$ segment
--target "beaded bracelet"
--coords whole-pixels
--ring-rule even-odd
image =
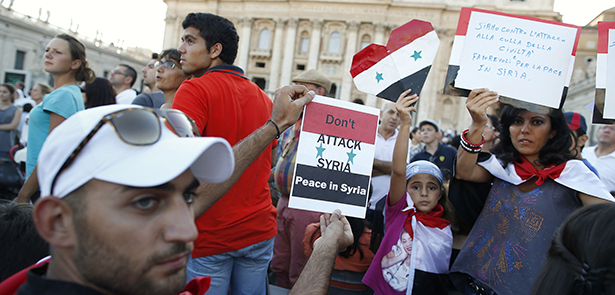
[[[476,154],[481,152],[482,148],[482,147],[477,148],[473,148],[468,146],[462,141],[460,144],[460,145],[463,149],[469,153],[471,153]]]
[[[468,140],[467,141],[466,135],[469,131],[469,129],[467,129],[463,131],[461,137],[461,141],[465,142],[468,146],[475,148],[480,147],[485,143],[485,139],[483,135],[481,135],[482,139],[482,140],[480,143],[476,144],[473,143]]]

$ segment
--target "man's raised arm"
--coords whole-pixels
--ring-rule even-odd
[[[233,146],[233,151],[235,159],[235,165],[233,173],[227,181],[220,183],[213,184],[209,183],[202,183],[197,190],[197,196],[194,201],[193,207],[195,211],[195,218],[202,214],[224,195],[235,183],[243,173],[249,166],[278,135],[291,126],[297,121],[305,105],[312,101],[315,95],[313,91],[309,91],[305,86],[299,85],[285,86],[276,90],[272,109],[271,120],[244,139]]]

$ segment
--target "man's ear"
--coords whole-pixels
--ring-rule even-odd
[[[53,197],[46,197],[38,200],[35,206],[34,205],[33,216],[35,225],[41,237],[52,246],[58,248],[65,248],[74,246],[76,243],[75,233],[73,219],[73,213],[69,206],[61,199]]]
[[[210,57],[212,60],[219,57],[221,55],[223,48],[222,44],[218,43],[217,43],[210,47],[209,52]]]

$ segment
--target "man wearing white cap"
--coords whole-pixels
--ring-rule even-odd
[[[186,278],[186,263],[198,233],[193,219],[212,204],[202,199],[215,199],[222,195],[198,196],[199,182],[218,183],[232,181],[259,152],[238,157],[235,168],[233,151],[225,140],[218,138],[200,138],[192,122],[184,113],[174,110],[154,110],[133,106],[112,105],[91,109],[77,113],[51,132],[41,151],[38,172],[41,190],[41,198],[34,207],[34,222],[39,233],[51,246],[52,258],[27,272],[27,282],[20,287],[19,294],[177,294],[183,288]],[[348,223],[338,212],[321,218],[326,237],[320,241],[320,255],[310,263],[296,293],[315,288],[326,290],[336,252],[353,242]],[[298,116],[301,108],[314,96],[305,89],[285,87],[276,94],[278,108],[273,110],[272,119],[287,129]],[[235,147],[235,153],[245,152],[249,148],[264,149],[275,137],[277,130],[267,124]],[[209,278],[198,278],[186,285],[187,294],[202,294],[209,288]],[[0,294],[13,294],[6,284],[1,283]]]

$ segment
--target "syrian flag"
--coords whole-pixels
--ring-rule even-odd
[[[573,190],[592,196],[613,202],[615,202],[615,197],[614,199],[600,179],[580,160],[568,160],[560,173],[553,178],[554,181]],[[514,185],[518,185],[526,181],[518,173],[514,164],[510,163],[504,168],[493,154],[491,157],[485,161],[476,163],[490,172],[493,176],[510,183]]]
[[[329,213],[338,208],[342,210],[342,214],[355,217],[364,218],[369,195],[369,189],[375,151],[375,143],[379,117],[379,110],[374,108],[337,100],[320,96],[316,96],[312,102],[305,107],[297,150],[295,167],[289,202],[289,207],[299,209]]]
[[[413,20],[392,31],[386,47],[372,43],[354,55],[350,72],[358,90],[395,102],[403,91],[412,89],[412,93],[420,94],[438,50],[440,42],[435,31],[430,23],[418,20]]]
[[[594,108],[593,123],[613,124],[613,120],[604,120],[607,119],[615,119],[615,86],[607,84],[607,81],[615,81],[615,45],[609,46],[609,44],[615,44],[615,22],[598,22],[598,29],[599,37],[597,53],[596,74],[596,90]]]

